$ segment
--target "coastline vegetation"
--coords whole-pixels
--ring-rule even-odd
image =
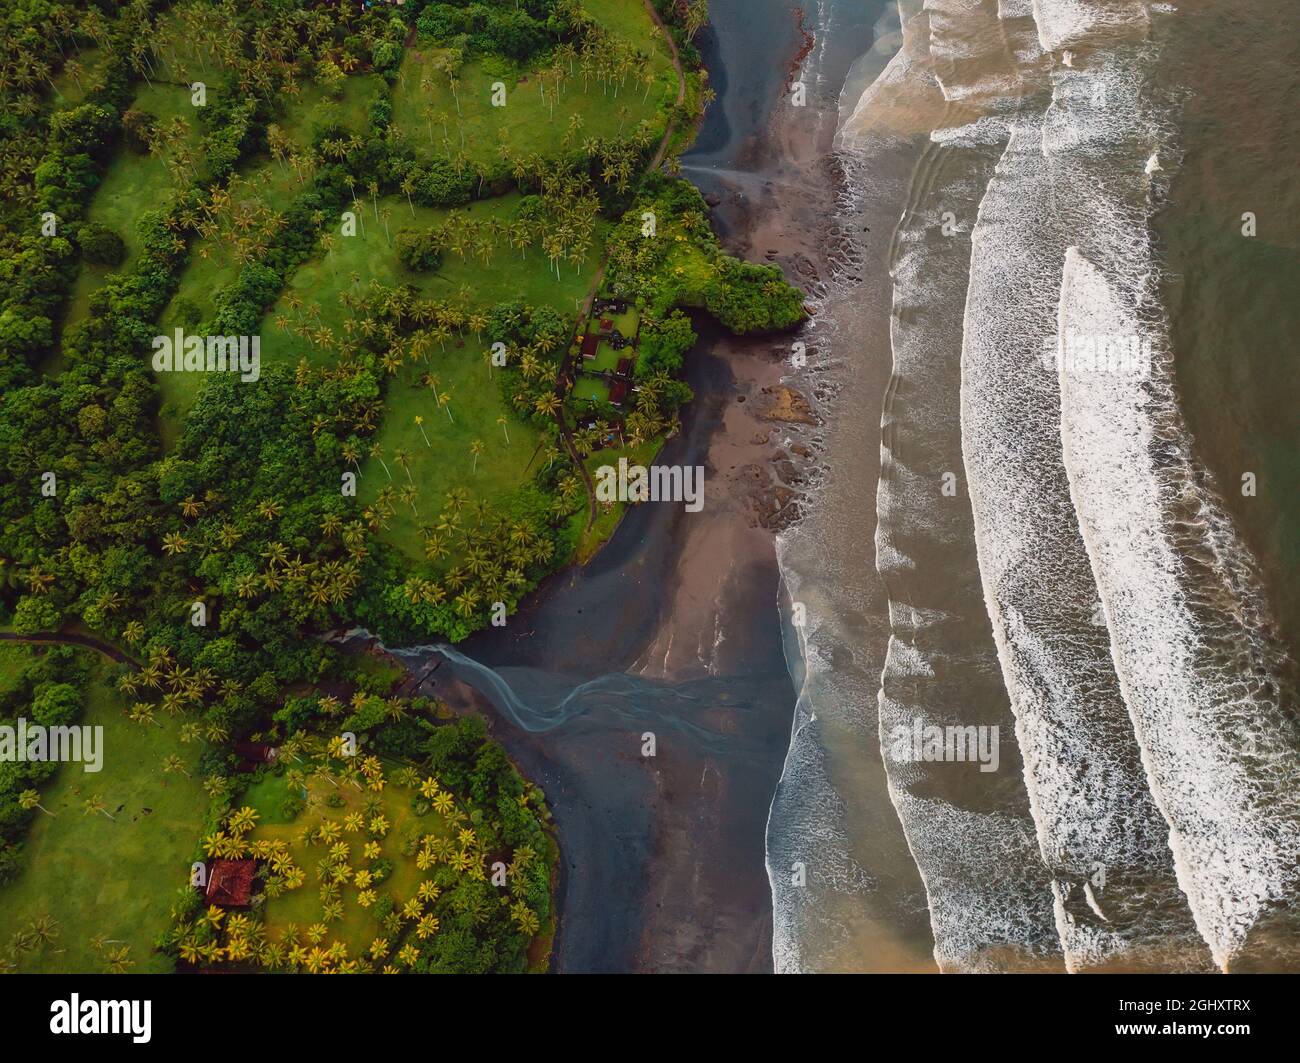
[[[710,93],[691,40],[708,14],[704,0],[496,0],[359,5],[188,0],[83,5],[51,0],[7,8],[0,64],[5,169],[0,198],[0,436],[0,626],[15,636],[87,637],[113,653],[0,644],[4,713],[36,712],[61,686],[71,718],[106,728],[105,788],[152,809],[131,825],[75,808],[80,766],[0,766],[0,939],[19,968],[138,970],[239,963],[291,970],[527,970],[555,927],[549,885],[557,856],[543,799],[472,719],[449,721],[442,706],[397,692],[393,679],[319,637],[360,624],[390,642],[461,638],[511,612],[552,571],[588,558],[615,529],[622,507],[598,508],[590,487],[593,460],[653,459],[692,396],[680,373],[696,337],[689,314],[709,314],[734,332],[784,330],[802,319],[802,296],[770,268],[741,263],[721,251],[698,192],[672,175]],[[229,373],[153,372],[150,340],[178,329],[195,336],[258,337],[262,363],[255,383]],[[186,879],[191,861],[256,860],[255,907],[223,916]],[[583,370],[581,342],[608,303],[626,348],[600,347],[599,380]],[[345,854],[322,836],[355,815],[388,820],[392,835],[359,831]],[[51,875],[75,884],[54,911],[33,899]],[[94,902],[104,883],[131,884],[110,918]],[[239,746],[279,748],[275,764],[249,764]],[[342,731],[359,738],[355,754],[338,755]]]

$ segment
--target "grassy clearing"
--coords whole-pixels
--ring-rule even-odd
[[[86,317],[91,294],[100,287],[109,273],[129,270],[138,254],[140,238],[136,226],[142,216],[166,202],[176,187],[163,157],[149,154],[139,155],[123,147],[110,165],[87,213],[87,219],[115,230],[125,242],[127,255],[121,266],[115,268],[84,264],[73,288],[64,320],[65,329]],[[162,126],[179,117],[186,123],[187,132],[179,144],[197,154],[201,141],[201,135],[188,91],[178,86],[162,84],[141,85],[132,107],[154,113]]]
[[[416,47],[407,51],[393,96],[394,123],[405,132],[418,153],[427,157],[464,158],[475,166],[499,163],[506,148],[513,159],[558,154],[568,134],[570,146],[579,147],[589,138],[611,139],[629,134],[643,121],[649,121],[655,140],[663,135],[665,124],[660,108],[676,98],[677,82],[671,63],[661,48],[650,53],[652,82],[643,83],[630,75],[625,86],[603,86],[592,78],[585,87],[577,66],[556,97],[551,87],[544,91],[536,70],[520,73],[501,61],[468,62],[458,73],[459,83],[453,95],[448,78],[436,70],[433,60],[438,50]],[[493,106],[493,89],[497,83],[506,85],[505,106]]]
[[[5,941],[40,916],[51,917],[57,925],[57,940],[19,959],[22,972],[95,972],[104,969],[106,950],[128,947],[134,972],[169,972],[172,960],[152,952],[152,941],[165,925],[177,890],[186,884],[196,834],[208,804],[198,781],[179,773],[164,774],[161,761],[169,755],[179,755],[187,771],[194,773],[200,748],[179,742],[180,720],[160,715],[156,724],[139,725],[127,720],[121,698],[107,681],[108,666],[99,663],[82,724],[103,727],[103,769],[96,775],[75,764],[65,765],[43,793],[42,803],[53,815],[37,814],[26,841],[24,868],[17,880],[0,889],[0,940]],[[84,801],[98,794],[112,818],[84,809]],[[101,935],[111,943],[98,949],[92,941]]]
[[[578,378],[571,389],[571,398],[579,402],[588,401],[609,401],[609,388],[605,380],[584,375]]]
[[[437,227],[447,220],[449,211],[410,205],[404,196],[365,198],[357,234],[348,238],[332,232],[333,249],[302,265],[261,325],[264,364],[296,364],[301,357],[318,366],[332,364],[336,355],[294,331],[305,323],[329,329],[337,341],[345,338],[349,313],[339,297],[348,288],[360,297],[372,281],[384,286],[413,285],[421,298],[462,302],[467,306],[488,309],[501,302],[520,299],[533,306],[550,305],[572,314],[586,292],[597,265],[594,253],[581,268],[562,267],[558,280],[545,256],[534,247],[522,254],[502,244],[490,261],[448,253],[437,271],[418,274],[409,270],[397,259],[394,242],[400,229]],[[463,210],[473,218],[511,218],[520,199],[512,195],[476,202]]]
[[[67,59],[59,73],[53,79],[55,105],[60,108],[77,106],[84,101],[88,92],[101,83],[101,73],[106,59],[102,49],[97,46],[89,46],[78,51],[70,50]]]
[[[502,399],[496,382],[489,379],[488,367],[467,349],[450,348],[445,356],[435,353],[427,370],[438,378],[438,393],[451,396],[441,408],[432,390],[418,383],[425,368],[404,367],[390,383],[386,404],[387,414],[377,438],[390,478],[378,460],[363,462],[359,496],[363,503],[370,504],[386,486],[398,491],[407,484],[415,487],[414,506],[401,500],[383,537],[410,557],[424,559],[422,525],[432,522],[452,490],[462,487],[470,498],[499,505],[531,477],[542,436],[534,426],[518,420]],[[396,463],[398,454],[410,455],[409,470]],[[477,440],[484,444],[476,462],[471,448]]]
[[[617,350],[606,341],[602,340],[598,346],[595,358],[584,363],[585,368],[598,372],[612,372],[616,370],[619,362],[624,358],[634,356],[630,348],[625,352]]]
[[[615,327],[625,338],[632,340],[636,339],[639,323],[639,312],[633,307],[629,307],[625,312],[613,316],[612,320]]]
[[[110,165],[88,213],[88,219],[105,225],[120,233],[127,247],[128,255],[120,269],[129,269],[138,253],[140,240],[135,225],[146,212],[158,209],[170,196],[176,187],[168,170],[165,157],[152,154],[137,154],[123,147]],[[195,107],[191,104],[189,90],[182,86],[156,83],[141,85],[132,105],[132,109],[148,111],[156,116],[159,126],[166,126],[178,118],[184,123],[185,133],[179,144],[197,155],[202,140]]]
[[[376,439],[384,461],[363,462],[359,498],[365,505],[373,502],[383,488],[413,485],[418,492],[413,504],[401,501],[384,537],[412,558],[424,558],[420,526],[438,513],[449,491],[462,486],[473,498],[499,504],[529,478],[541,437],[535,428],[519,420],[503,401],[484,357],[488,339],[470,334],[430,345],[427,361],[404,366],[390,382],[384,421]],[[337,354],[295,331],[308,325],[327,328],[337,340],[346,339],[349,314],[339,297],[349,286],[360,296],[372,279],[385,286],[411,284],[423,298],[457,302],[486,310],[499,303],[520,299],[532,306],[548,305],[572,314],[590,286],[597,264],[594,253],[579,270],[564,266],[558,279],[544,256],[535,247],[523,254],[502,244],[490,261],[448,253],[437,272],[411,273],[397,258],[392,243],[401,227],[421,228],[443,223],[449,212],[412,206],[401,196],[365,203],[365,217],[355,237],[335,236],[333,250],[302,266],[262,325],[264,363],[294,364],[303,357],[313,364],[332,364]],[[513,195],[473,204],[465,211],[475,218],[511,218],[520,198]],[[395,460],[399,451],[410,456],[409,475]],[[437,379],[436,393],[419,382],[426,373]],[[470,448],[477,440],[484,444],[476,462]],[[450,396],[444,406],[435,395]]]
[[[598,502],[596,506],[596,518],[589,528],[585,527],[586,510],[580,512],[584,528],[576,549],[576,560],[582,564],[588,562],[614,533],[619,525],[628,507],[626,502]],[[633,448],[612,448],[592,452],[585,461],[588,472],[594,479],[598,468],[604,465],[616,465],[620,457],[626,457],[630,465],[649,466],[663,445],[664,439],[654,439]]]
[[[311,145],[315,129],[338,125],[359,136],[366,131],[369,102],[377,91],[386,90],[383,81],[361,76],[347,78],[335,94],[331,94],[321,85],[311,82],[301,85],[296,96],[285,101],[276,125],[304,150]]]

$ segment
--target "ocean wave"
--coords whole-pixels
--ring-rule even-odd
[[[1114,258],[1145,249],[1145,227],[1130,208],[1132,178],[1141,171],[1136,81],[1150,53],[1140,41],[1090,54],[1085,70],[1055,66],[1045,96],[1018,109],[976,222],[965,316],[962,385],[963,452],[970,482],[981,578],[1025,763],[1025,784],[1033,807],[1043,861],[1050,867],[1058,928],[1071,971],[1109,967],[1203,970],[1209,961],[1178,887],[1164,819],[1149,791],[1138,744],[1111,658],[1111,638],[1073,506],[1061,454],[1059,389],[1050,352],[1056,349],[1059,279],[1065,243],[1074,238],[1105,246]],[[1043,15],[1055,10],[1039,2],[1034,11],[1043,37]]]
[[[1262,595],[1251,560],[1191,461],[1189,442],[1172,395],[1172,364],[1158,351],[1147,377],[1060,370],[1063,450],[1074,499],[1111,631],[1115,666],[1140,739],[1153,792],[1167,820],[1180,881],[1217,963],[1226,970],[1239,960],[1294,964],[1294,922],[1289,950],[1278,937],[1289,905],[1300,892],[1300,768],[1294,726],[1281,702],[1283,661],[1261,610]],[[1124,291],[1074,246],[1067,250],[1060,290],[1059,329],[1100,333],[1149,327]],[[1192,567],[1186,558],[1197,552],[1210,562]],[[1180,522],[1177,514],[1190,508],[1196,519]]]
[[[909,0],[901,4],[903,47],[845,115],[838,139],[848,177],[870,186],[884,145],[924,140],[891,245],[893,375],[884,412],[875,553],[888,593],[889,636],[876,705],[881,748],[895,726],[1005,722],[1016,738],[996,779],[883,755],[890,799],[925,890],[935,958],[943,970],[1049,969],[1063,957],[1067,970],[1237,968],[1284,956],[1300,861],[1296,742],[1283,691],[1283,667],[1251,560],[1192,453],[1174,395],[1149,219],[1178,155],[1167,114],[1146,97],[1154,61],[1146,4],[1052,0]],[[832,778],[839,737],[820,714],[843,718],[861,697],[843,670],[859,604],[839,582],[846,558],[825,525],[847,508],[822,496],[801,525],[784,534],[781,565],[794,594],[820,593],[818,629],[800,642],[805,682],[782,793],[800,813],[788,824],[769,819],[769,846],[808,822],[849,852],[856,840]],[[1067,336],[1132,334],[1151,371],[1133,380],[1064,358]],[[771,864],[783,969],[808,969],[809,908],[795,911]],[[819,330],[850,321],[863,270],[856,266],[818,312]],[[826,491],[836,491],[853,459],[828,438]],[[846,411],[832,400],[825,411],[832,426]],[[955,470],[958,492],[938,492]]]

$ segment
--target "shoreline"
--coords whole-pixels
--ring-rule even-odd
[[[814,423],[808,401],[781,381],[792,336],[730,337],[709,326],[687,361],[687,380],[695,392],[679,435],[667,443],[658,461],[706,467],[705,507],[701,517],[673,507],[636,506],[589,564],[555,574],[502,630],[482,632],[458,647],[482,672],[452,665],[422,676],[415,692],[438,695],[456,711],[477,709],[524,773],[545,790],[561,848],[552,971],[772,971],[772,901],[765,860],[767,817],[788,749],[795,697],[782,646],[775,534],[794,520],[803,479],[798,466],[811,453],[786,437],[785,426]],[[824,223],[839,190],[821,165],[790,176],[790,143],[799,143],[798,161],[810,156],[816,131],[775,111],[754,130],[733,129],[720,151],[748,168],[726,176],[763,190],[757,200],[709,179],[693,180],[709,200],[724,246],[732,255],[780,264],[794,282],[813,291],[827,273]],[[800,53],[799,23],[785,9],[781,46],[788,57]],[[419,678],[430,651],[392,651]],[[537,704],[562,703],[564,724],[537,721]],[[491,700],[480,690],[492,682],[488,669],[511,687]],[[657,736],[654,759],[639,755],[644,732]],[[689,153],[683,160],[687,178],[696,178]],[[514,696],[523,709],[493,703]]]

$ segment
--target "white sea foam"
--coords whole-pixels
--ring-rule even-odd
[[[839,140],[847,148],[874,134],[929,135],[894,244],[894,369],[878,499],[877,565],[890,587],[890,640],[878,698],[880,732],[900,723],[957,721],[971,707],[993,714],[1009,700],[1023,762],[1023,783],[983,795],[921,764],[886,764],[891,798],[926,890],[936,960],[946,970],[989,970],[1051,962],[1043,918],[1072,971],[1117,964],[1192,971],[1227,962],[1297,886],[1295,751],[1275,695],[1274,664],[1248,558],[1190,454],[1167,379],[1062,382],[1044,344],[1071,331],[1160,332],[1146,193],[1164,178],[1143,168],[1153,153],[1172,171],[1177,153],[1143,102],[1139,86],[1150,59],[1145,4],[1044,0],[931,0],[902,4],[904,48],[848,112]],[[850,849],[826,766],[836,738],[811,723],[845,691],[855,707],[860,694],[842,670],[845,604],[838,589],[824,600],[823,629],[803,646],[808,668],[783,789],[817,830]],[[936,498],[937,476],[958,459],[970,494],[979,579],[975,605],[992,621],[991,647],[953,639],[968,616],[959,588],[934,601],[937,557],[954,558],[960,525]],[[1083,296],[1063,297],[1067,247],[1077,245],[1132,316],[1071,313]],[[772,872],[782,969],[801,969],[800,931],[814,917],[788,914],[793,897]],[[943,350],[961,347],[960,456],[944,443]],[[826,549],[815,520],[783,536],[782,571],[807,570],[809,544]],[[967,281],[950,275],[963,239],[972,240],[964,315],[953,337],[943,306]],[[1123,424],[1127,450],[1114,441],[1092,453],[1100,409]],[[1003,687],[992,695],[967,681],[982,670]],[[943,164],[948,153],[965,153],[970,173]],[[820,552],[829,585],[842,558]],[[768,836],[789,837],[774,805]],[[978,159],[998,166],[985,192]],[[1250,740],[1244,752],[1222,735],[1244,733]],[[1132,476],[1147,476],[1147,489],[1129,489]],[[1127,502],[1152,503],[1137,516]]]
[[[1044,46],[1093,45],[1085,65],[1054,70],[1051,103],[1041,117],[1023,112],[980,212],[966,320],[963,420],[983,579],[1026,760],[1026,778],[1047,857],[1053,833],[1105,843],[1095,851],[1109,866],[1142,860],[1155,839],[1148,786],[1168,826],[1174,865],[1197,927],[1219,965],[1226,965],[1270,906],[1296,888],[1296,805],[1276,795],[1297,790],[1294,749],[1287,759],[1279,707],[1265,695],[1273,681],[1265,665],[1267,645],[1239,619],[1259,610],[1242,548],[1202,489],[1205,474],[1193,465],[1173,400],[1167,358],[1154,360],[1165,376],[1064,371],[1034,356],[1044,337],[1122,327],[1149,340],[1164,333],[1154,300],[1156,267],[1147,237],[1146,160],[1165,135],[1141,103],[1137,82],[1152,53],[1140,44],[1116,44],[1115,30],[1144,20],[1042,0],[1034,8]],[[1057,891],[1062,936],[1076,932],[1076,955],[1095,963],[1133,944],[1114,939],[1113,920],[1080,934],[1064,911],[1070,894]],[[1144,774],[1137,779],[1126,756],[1119,776],[1108,762],[1121,750],[1104,737],[1118,735],[1120,706],[1134,723]],[[1235,724],[1278,752],[1281,763],[1243,765],[1223,736]],[[1193,497],[1194,521],[1216,531],[1203,541],[1174,542],[1169,509]],[[1100,659],[1083,617],[1099,587],[1112,662]],[[1106,788],[1071,792],[1080,755]],[[1210,555],[1192,586],[1186,550]],[[1196,965],[1195,951],[1184,947],[1181,963]],[[1096,263],[1086,261],[1070,244],[1086,246]],[[1147,917],[1138,930],[1154,931],[1160,925]]]
[[[974,573],[969,510],[956,476],[962,467],[957,413],[960,381],[961,297],[969,267],[970,223],[993,161],[986,148],[1005,137],[1006,121],[992,115],[935,131],[913,178],[912,198],[893,240],[891,336],[893,378],[884,412],[881,479],[877,489],[876,565],[889,588],[891,634],[877,703],[883,748],[896,728],[959,726],[997,727],[1009,740],[1014,724],[1000,682]],[[959,764],[886,759],[889,791],[927,891],[936,960],[945,972],[1061,968],[1048,872],[1038,857],[1033,824],[1010,741],[1001,773],[965,773]],[[988,4],[929,3],[928,53],[916,48],[906,69],[913,97],[925,98],[941,67],[952,79],[941,98],[967,100],[1015,89],[1013,74],[989,64],[986,50],[1006,51]],[[986,32],[971,35],[973,17]]]
[[[1260,596],[1249,584],[1237,591],[1252,567],[1234,540],[1212,540],[1210,571],[1190,571],[1169,526],[1172,504],[1192,494],[1204,529],[1223,529],[1227,524],[1211,497],[1198,490],[1177,408],[1170,401],[1170,362],[1156,359],[1151,382],[1110,374],[1061,372],[1061,436],[1072,492],[1112,631],[1114,660],[1143,748],[1154,793],[1170,825],[1170,843],[1198,925],[1220,966],[1229,967],[1262,917],[1300,895],[1300,765],[1268,665],[1271,654],[1266,637],[1235,620],[1249,616]],[[1060,289],[1059,329],[1139,328],[1143,325],[1101,270],[1073,247],[1067,252]],[[1217,577],[1218,588],[1207,586],[1207,576]],[[1216,589],[1223,601],[1207,601]]]
[[[1103,43],[1114,36],[1127,34],[1144,28],[1148,20],[1146,4],[1141,0],[1112,0],[1106,3],[1095,0],[1033,0],[1032,9],[1042,48],[1049,52],[1082,45]]]

